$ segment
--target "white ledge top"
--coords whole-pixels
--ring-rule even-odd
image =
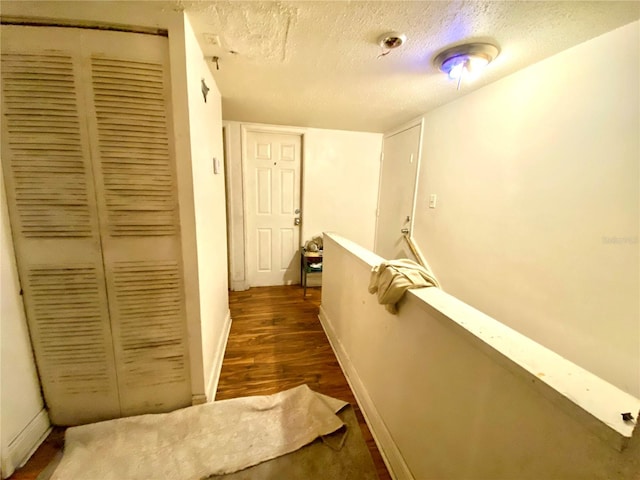
[[[623,421],[621,414],[625,412],[633,413],[637,423],[640,410],[640,400],[529,338],[450,295],[438,288],[422,288],[409,291],[411,297],[418,299],[439,312],[488,346],[493,351],[520,367],[520,372],[532,376],[537,381],[548,386],[554,394],[578,407],[565,412],[573,415],[594,433],[617,449],[622,451],[633,434],[635,424]],[[347,239],[327,232],[325,236],[344,248],[371,268],[386,259]],[[559,398],[549,398],[553,401]]]

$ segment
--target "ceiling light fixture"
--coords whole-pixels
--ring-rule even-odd
[[[452,47],[445,50],[438,54],[434,59],[434,65],[449,76],[450,79],[457,80],[457,89],[459,90],[463,77],[470,80],[476,78],[486,66],[498,56],[499,50],[497,46],[487,43],[470,43]]]

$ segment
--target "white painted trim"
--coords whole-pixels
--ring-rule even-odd
[[[249,289],[247,282],[243,279],[238,281],[234,280],[231,281],[231,290],[234,291],[245,291]]]
[[[413,197],[411,213],[410,224],[409,226],[410,230],[410,235],[413,239],[414,224],[417,206],[417,198],[418,194],[419,180],[421,176],[422,160],[422,151],[424,128],[424,117],[422,117],[418,123],[420,128],[417,163],[416,170],[416,175],[414,180],[413,193]]]
[[[311,238],[307,235],[306,228],[305,215],[307,203],[305,201],[306,170],[305,165],[306,161],[311,158],[307,141],[307,132],[300,132],[301,142],[300,176],[300,207],[301,212],[300,215],[301,221],[299,233],[299,243],[301,247],[307,238]],[[299,283],[302,284],[302,278],[299,278]]]
[[[376,444],[391,475],[394,480],[415,480],[409,468],[377,409],[358,373],[332,327],[332,323],[323,307],[320,306],[319,318],[322,326],[344,374],[355,396],[371,432]]]
[[[215,398],[223,362],[224,356],[232,322],[230,311],[228,311],[226,316],[221,334],[217,345],[216,354],[210,375],[207,381],[206,393],[208,402],[212,402]]]
[[[246,137],[248,132],[246,125],[240,124],[240,168],[242,187],[242,210],[243,240],[244,280],[246,285],[250,287],[250,280],[248,274],[248,255],[247,228],[247,202],[246,195],[247,184],[246,173],[247,169],[246,164]]]
[[[249,123],[243,122],[241,124],[241,128],[250,131],[266,133],[289,134],[299,135],[303,135],[308,132],[309,129],[304,127],[286,126],[282,126],[266,124],[256,123]]]
[[[416,126],[423,124],[424,117],[420,116],[390,131],[383,134],[383,139],[396,135]]]
[[[244,230],[245,226],[242,182],[243,178],[242,167],[242,153],[240,124],[236,122],[223,121],[226,134],[225,139],[225,171],[228,181],[226,193],[228,217],[227,234],[229,265],[229,286],[232,291],[246,291],[249,287],[246,278],[244,239]],[[235,241],[238,231],[242,232],[242,238],[240,242]],[[241,269],[241,273],[237,273],[237,269]]]
[[[232,221],[233,215],[233,202],[232,169],[229,164],[230,162],[230,153],[229,155],[230,145],[229,137],[231,134],[231,129],[227,122],[222,123],[223,136],[222,134],[223,148],[224,180],[225,190],[226,232],[227,254],[227,263],[228,269],[227,273],[228,285],[231,286],[234,280],[233,275],[235,260],[235,245],[233,238],[234,225]]]
[[[6,457],[2,457],[2,472],[6,479],[18,468],[22,467],[46,438],[51,431],[50,421],[46,410],[42,408],[29,423],[9,444],[6,451]]]
[[[383,136],[381,147],[379,170],[378,188],[377,195],[376,213],[374,234],[373,251],[376,252],[378,251],[378,238],[379,220],[380,202],[382,181],[382,177],[384,161],[384,155],[385,139]]]

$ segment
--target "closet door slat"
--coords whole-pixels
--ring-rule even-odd
[[[164,79],[161,65],[93,56],[91,60],[94,100],[101,158],[103,165],[103,182],[108,218],[108,231],[110,236],[173,235],[177,234],[177,198],[168,142],[166,110],[150,109],[164,104]],[[134,95],[144,93],[146,98],[138,97],[140,104],[132,106],[119,100],[124,95]],[[150,68],[154,68],[155,75],[149,75]],[[132,164],[142,168],[135,170],[131,169]],[[134,73],[141,79],[133,79]],[[108,163],[109,167],[105,168],[104,163]]]
[[[115,291],[120,322],[120,336],[125,368],[121,381],[130,387],[169,385],[183,380],[186,367],[182,341],[182,283],[177,262],[119,262],[113,268]]]
[[[17,260],[32,341],[46,401],[54,424],[72,425],[129,415],[168,411],[191,404],[191,384],[173,140],[171,134],[171,99],[167,38],[146,35],[60,28],[2,26],[2,164]]]
[[[79,92],[78,78],[79,50],[69,31],[55,37],[41,29],[2,26],[2,165],[17,262],[28,324],[46,404],[53,424],[74,425],[121,416],[100,240],[87,129],[82,96]],[[43,52],[44,46],[58,50]]]
[[[91,93],[88,97],[94,113],[90,127],[106,276],[123,415],[166,411],[191,404],[191,390],[178,207],[178,197],[168,100],[171,96],[168,66],[168,43],[166,38],[138,36],[135,44],[120,45],[114,40],[111,48],[102,47],[100,53],[92,53],[89,59]]]
[[[76,100],[76,92],[72,58],[61,56],[55,57],[14,54],[2,54],[3,95],[3,115],[9,132],[5,139],[10,149],[9,169],[13,174],[13,192],[15,196],[18,230],[26,238],[58,237],[62,234],[69,237],[87,238],[92,236],[91,214],[86,183],[85,160],[82,156],[82,146]],[[37,126],[30,124],[33,117],[49,120]],[[63,116],[70,121],[66,124],[57,125],[56,119]],[[53,145],[61,155],[51,156],[47,153]],[[17,90],[29,93],[29,96],[12,96]],[[53,66],[61,73],[52,78],[51,71]],[[49,100],[48,109],[43,111],[43,99]],[[52,104],[57,100],[65,100],[65,104]],[[46,83],[37,77],[49,76]]]
[[[84,395],[88,393],[107,396],[110,392],[110,373],[108,369],[109,346],[104,342],[103,329],[103,312],[100,295],[100,278],[94,265],[77,265],[72,266],[64,265],[30,266],[26,283],[32,295],[32,309],[37,319],[35,328],[37,332],[43,361],[39,373],[69,395]]]

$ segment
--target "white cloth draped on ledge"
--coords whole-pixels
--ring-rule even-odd
[[[437,279],[426,269],[412,260],[406,259],[385,261],[372,269],[368,291],[372,294],[377,292],[378,302],[385,305],[386,309],[393,314],[397,314],[397,304],[408,289],[428,287],[440,287]]]

